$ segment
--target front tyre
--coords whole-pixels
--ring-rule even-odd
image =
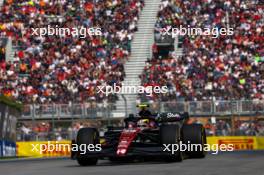
[[[81,128],[78,132],[77,136],[77,140],[76,142],[78,146],[85,144],[86,146],[90,144],[99,144],[99,135],[98,131],[94,128]],[[95,157],[91,158],[88,158],[87,155],[89,152],[85,155],[78,154],[77,157],[77,161],[79,165],[83,166],[96,165],[98,160],[99,159]]]
[[[96,165],[98,161],[98,159],[96,158],[87,159],[83,158],[77,158],[77,161],[80,166],[87,166]]]

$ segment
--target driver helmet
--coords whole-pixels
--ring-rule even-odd
[[[148,119],[142,119],[137,122],[138,127],[148,127],[150,122],[150,120]]]
[[[136,106],[141,110],[144,109],[146,109],[150,106],[147,104],[143,103]]]

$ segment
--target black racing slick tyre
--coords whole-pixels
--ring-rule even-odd
[[[98,131],[94,128],[82,128],[78,131],[77,138],[76,142],[79,147],[82,144],[88,145],[90,144],[94,144],[94,145],[99,143],[99,135]],[[85,155],[78,154],[77,159],[78,164],[82,166],[96,165],[98,160],[99,159],[95,157],[89,158]],[[89,154],[89,153],[90,152],[86,153]]]
[[[172,148],[172,145],[179,145],[180,139],[181,139],[181,135],[180,126],[176,124],[165,124],[160,127],[160,137],[162,146],[166,147],[163,144],[170,145],[170,148]],[[179,162],[183,160],[183,155],[182,153],[179,149],[172,154],[172,152],[168,153],[171,155],[167,156],[166,156],[165,160],[168,162]]]
[[[206,143],[206,135],[204,127],[200,124],[184,124],[182,130],[182,135],[183,143],[187,145],[190,145],[191,143],[192,150],[189,150],[185,152],[190,158],[203,158],[206,156],[206,152],[204,149],[204,147]]]

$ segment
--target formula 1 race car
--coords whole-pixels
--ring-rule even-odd
[[[169,162],[180,161],[187,157],[192,158],[201,158],[205,157],[206,153],[204,149],[193,151],[188,150],[182,151],[179,149],[174,149],[181,144],[200,144],[202,148],[206,142],[205,130],[201,124],[186,124],[189,117],[188,113],[162,113],[155,116],[147,117],[135,117],[132,115],[129,117],[124,119],[125,126],[121,128],[108,127],[108,129],[100,139],[98,130],[94,128],[83,128],[78,131],[77,138],[72,143],[79,145],[101,145],[101,149],[97,151],[88,151],[84,154],[79,151],[72,151],[71,156],[72,159],[76,159],[81,166],[95,165],[100,158],[107,158],[111,161],[123,160],[125,158],[142,158],[157,157]]]

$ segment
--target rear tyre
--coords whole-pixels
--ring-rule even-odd
[[[78,158],[77,157],[77,161],[80,166],[89,166],[96,165],[98,160],[99,159],[92,158],[92,159]]]
[[[200,124],[191,124],[187,125],[183,125],[182,131],[183,141],[184,144],[199,144],[199,149],[195,151],[187,151],[186,154],[191,158],[204,158],[206,155],[206,151],[204,151],[204,147],[206,143],[206,135],[204,127]]]
[[[77,145],[80,146],[82,144],[88,145],[91,144],[99,144],[99,136],[98,131],[94,128],[83,128],[79,130],[77,136]],[[98,158],[88,158],[86,157],[89,152],[88,153],[84,155],[78,154],[77,157],[77,161],[79,165],[83,166],[96,165],[98,160]]]
[[[163,144],[178,144],[179,146],[180,138],[181,138],[180,133],[180,126],[176,124],[172,125],[165,124],[161,126],[160,131],[161,143],[163,147]],[[165,160],[169,162],[179,162],[183,160],[183,155],[181,151],[179,150],[177,150],[176,153],[172,154],[168,156],[166,156]]]

